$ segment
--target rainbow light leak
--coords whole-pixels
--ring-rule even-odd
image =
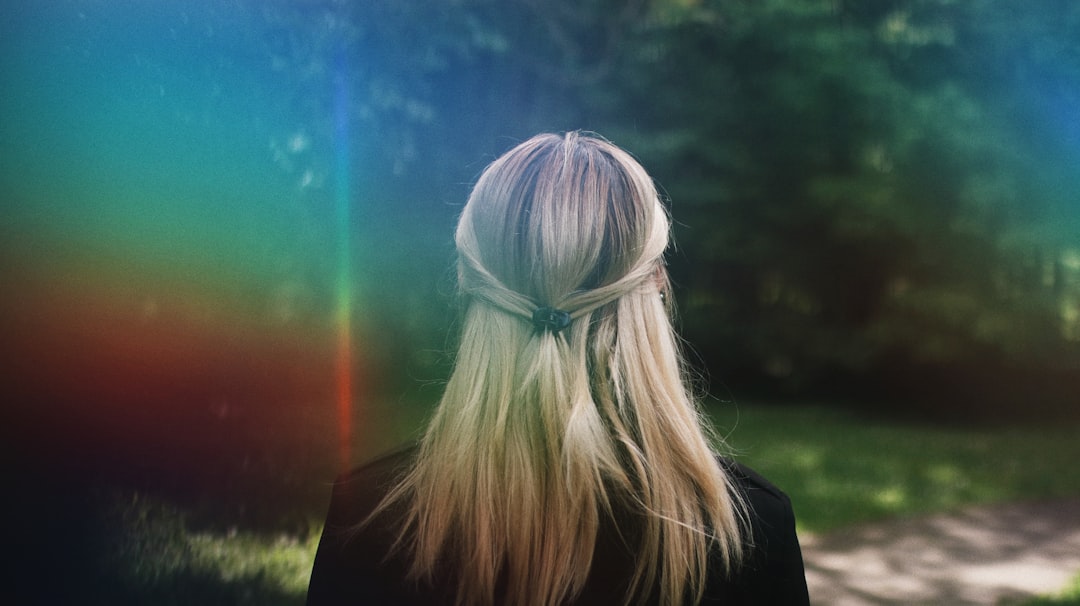
[[[347,33],[327,25],[309,46],[274,45],[281,33],[257,3],[83,3],[67,4],[24,2],[0,27],[6,52],[0,54],[0,124],[0,324],[5,330],[0,356],[15,379],[7,404],[32,455],[75,461],[105,460],[116,469],[135,468],[158,475],[181,466],[195,476],[306,466],[318,482],[378,448],[362,418],[368,417],[366,366],[372,359],[353,342],[367,328],[356,307],[368,276],[360,262],[356,193],[357,131],[355,66],[348,62]]]
[[[349,107],[348,84],[344,54],[338,56],[334,90],[335,203],[336,231],[337,248],[336,307],[335,321],[336,339],[335,375],[339,449],[339,464],[345,469],[351,461],[353,403],[352,300],[353,296],[350,227],[352,193],[350,175],[351,165],[349,121],[348,111]]]

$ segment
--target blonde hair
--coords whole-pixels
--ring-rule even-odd
[[[372,516],[398,502],[406,506],[397,547],[410,550],[412,577],[429,581],[441,574],[457,581],[457,604],[561,604],[576,597],[587,580],[601,524],[613,525],[638,557],[624,600],[628,603],[656,597],[666,606],[702,599],[711,552],[729,573],[741,558],[743,507],[711,447],[704,420],[692,401],[669,311],[661,295],[668,285],[662,257],[669,241],[670,223],[650,177],[628,153],[596,136],[572,131],[564,136],[544,134],[522,143],[492,163],[480,177],[461,215],[456,234],[460,286],[466,305],[456,365],[410,469]],[[533,326],[533,313],[542,306],[568,312],[570,324],[559,332]]]

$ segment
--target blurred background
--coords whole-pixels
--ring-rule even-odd
[[[660,184],[675,222],[677,246],[669,257],[682,330],[709,395],[705,405],[729,440],[793,495],[806,529],[825,531],[857,519],[1034,495],[1080,494],[1080,481],[1059,472],[1076,461],[1080,396],[1080,5],[1064,0],[1023,4],[1000,1],[436,0],[350,2],[309,0],[15,0],[0,9],[0,310],[5,455],[23,521],[15,535],[29,569],[53,573],[23,576],[26,604],[75,593],[106,602],[300,603],[330,484],[340,470],[413,437],[451,368],[455,311],[452,227],[476,176],[497,155],[540,131],[593,130],[635,154]],[[48,582],[60,570],[70,583]]]

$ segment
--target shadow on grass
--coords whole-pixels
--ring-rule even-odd
[[[70,578],[34,579],[17,587],[12,603],[30,606],[64,604],[105,605],[125,606],[129,605],[182,606],[198,605],[217,606],[235,605],[240,606],[303,606],[305,597],[303,593],[288,592],[274,586],[273,582],[257,577],[227,581],[216,576],[210,571],[187,571],[178,572],[149,585],[137,585],[116,577],[106,576],[80,582]]]
[[[224,580],[211,571],[182,570],[160,579],[150,585],[134,585],[119,581],[111,587],[102,587],[96,594],[101,597],[97,604],[152,604],[160,606],[188,606],[193,604],[250,606],[303,606],[305,597],[304,593],[289,592],[275,586],[275,581],[259,575],[247,578],[232,580]]]

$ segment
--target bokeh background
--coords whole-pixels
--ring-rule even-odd
[[[682,328],[720,426],[739,442],[731,410],[744,415],[756,442],[754,410],[788,440],[862,423],[967,446],[1007,428],[1026,428],[1052,445],[1043,477],[1074,455],[1080,406],[1080,5],[1064,0],[1006,1],[416,0],[410,2],[287,0],[14,0],[0,9],[0,316],[5,450],[27,569],[62,571],[70,583],[29,582],[28,603],[76,591],[108,601],[298,603],[330,483],[339,470],[414,436],[450,368],[455,325],[451,230],[472,183],[487,163],[536,131],[595,130],[636,155],[661,185],[676,223],[677,247],[670,256]],[[849,510],[883,516],[896,495],[888,485]],[[828,469],[792,467],[779,454],[763,462],[795,483]],[[805,491],[823,529],[845,517]],[[987,489],[945,498],[939,506],[1015,494]],[[967,466],[937,467],[925,464],[954,489]],[[995,446],[966,453],[976,467]],[[256,563],[221,551],[268,554]],[[1080,490],[1045,483],[1047,495]]]

